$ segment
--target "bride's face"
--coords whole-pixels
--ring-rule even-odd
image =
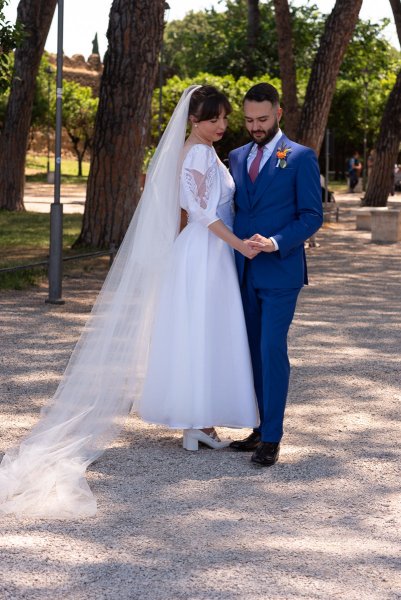
[[[197,136],[199,136],[205,143],[211,144],[220,140],[221,140],[227,127],[228,121],[225,111],[221,111],[218,117],[214,118],[210,120],[200,121],[193,123],[193,130]]]

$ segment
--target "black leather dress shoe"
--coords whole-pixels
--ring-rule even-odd
[[[251,458],[252,462],[261,466],[268,467],[274,465],[277,461],[279,457],[280,445],[279,443],[264,442],[260,442]]]
[[[243,440],[234,441],[230,443],[230,448],[234,449],[234,450],[247,452],[248,451],[254,451],[257,447],[260,442],[260,433],[256,432],[252,432],[248,437]]]

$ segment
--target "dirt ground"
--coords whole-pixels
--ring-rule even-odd
[[[346,194],[337,200],[341,208],[339,223],[331,223],[318,233],[319,248],[307,249],[311,285],[303,290],[289,339],[292,376],[280,462],[270,470],[250,465],[248,454],[237,454],[229,450],[188,453],[181,448],[181,433],[142,423],[133,416],[111,448],[89,469],[88,480],[98,500],[98,515],[92,519],[58,522],[9,516],[1,518],[0,597],[6,600],[28,599],[249,600],[318,599],[401,600],[400,406],[401,402],[401,243],[385,245],[371,244],[369,232],[356,231],[352,209],[358,202]],[[46,288],[1,293],[1,436],[3,449],[17,442],[37,419],[39,408],[54,391],[101,282],[92,272],[85,281],[71,278],[64,281],[65,306],[45,305]],[[229,430],[223,433],[235,439],[249,432]]]

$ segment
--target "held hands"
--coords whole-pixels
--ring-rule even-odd
[[[251,245],[251,241],[247,239],[246,239],[242,241],[241,253],[246,257],[244,258],[252,259],[259,254],[260,250],[252,247]]]
[[[249,245],[252,249],[258,253],[263,252],[271,253],[276,251],[276,247],[271,239],[264,237],[259,234],[255,234],[247,241]]]
[[[243,242],[241,252],[246,258],[251,259],[255,258],[260,252],[268,252],[268,253],[276,251],[275,245],[273,243],[271,239],[264,237],[259,234],[255,234],[249,239],[244,239]]]

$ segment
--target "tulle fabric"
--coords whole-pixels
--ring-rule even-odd
[[[73,352],[64,375],[52,400],[43,410],[40,420],[18,447],[11,450],[4,456],[0,468],[0,512],[60,518],[80,517],[94,515],[97,509],[95,499],[85,479],[85,470],[105,449],[118,433],[126,417],[140,396],[148,357],[150,335],[163,277],[179,227],[180,211],[178,190],[180,159],[185,137],[189,103],[192,92],[200,86],[192,86],[185,91],[172,116],[148,170],[147,181],[139,204],[116,258],[93,308],[91,315]]]

